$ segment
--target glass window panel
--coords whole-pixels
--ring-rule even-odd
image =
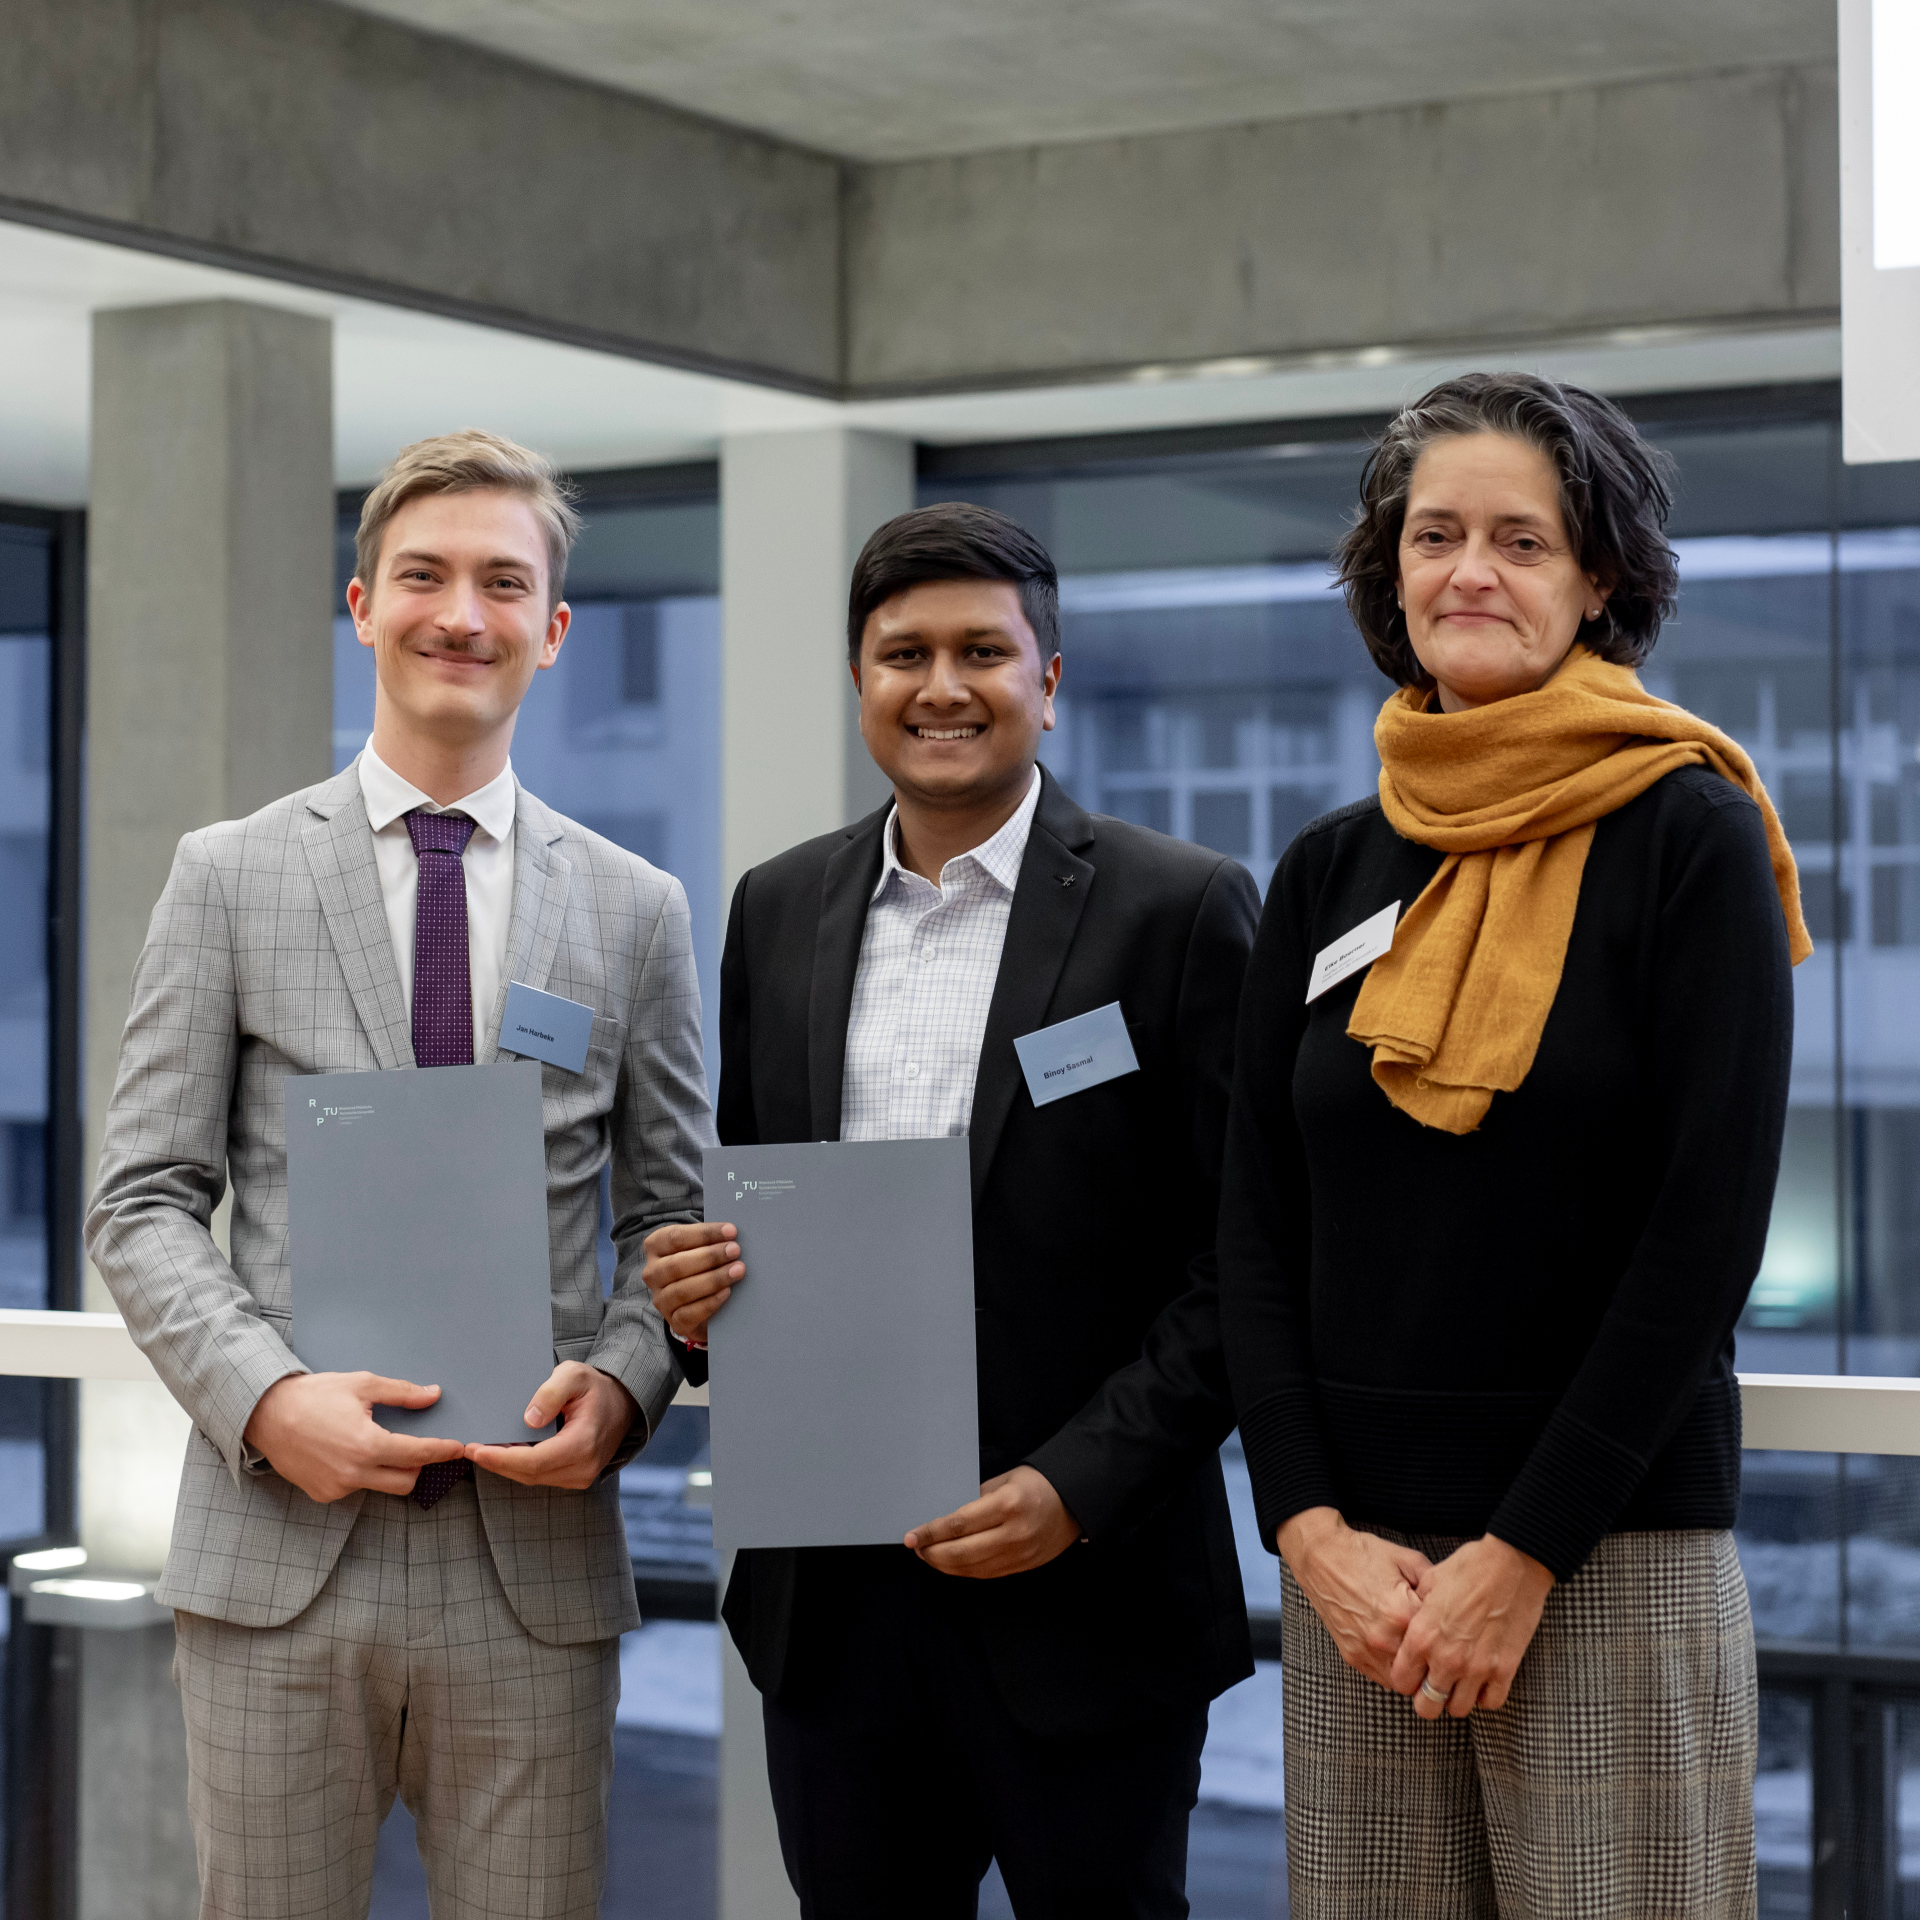
[[[1758,1640],[1764,1646],[1806,1645],[1857,1653],[1920,1655],[1920,1458],[1750,1451],[1743,1458],[1742,1498],[1737,1534]]]
[[[1920,1912],[1920,1700],[1910,1699],[1887,1702],[1884,1711],[1890,1724],[1882,1726],[1891,1787],[1887,1863],[1892,1867],[1892,1899],[1886,1902],[1887,1911],[1903,1915]]]
[[[47,1306],[46,1144],[49,996],[47,970],[52,653],[49,632],[52,543],[44,529],[0,523],[0,1307],[35,1308]],[[0,1539],[35,1534],[43,1525],[43,1386],[36,1380],[0,1376]]]
[[[568,566],[567,591],[569,601],[684,598],[716,595],[719,589],[719,520],[716,495],[710,491],[694,495],[618,502],[588,499],[581,504],[583,532]]]
[[[1217,791],[1203,789],[1195,792],[1192,801],[1191,837],[1200,844],[1244,861],[1251,857],[1253,832],[1252,796],[1245,789]]]
[[[1760,1691],[1760,1738],[1755,1790],[1755,1816],[1759,1882],[1759,1910],[1762,1920],[1811,1920],[1813,1855],[1813,1703],[1804,1693],[1767,1686]]]
[[[1843,1557],[1840,1515],[1845,1486],[1842,1460],[1831,1454],[1749,1451],[1743,1457],[1742,1489],[1737,1538],[1748,1587],[1756,1637],[1760,1643],[1807,1643],[1836,1647],[1840,1642],[1840,1596]]]
[[[1846,1123],[1839,1131],[1837,1187],[1841,1217],[1840,1249],[1847,1286],[1847,1367],[1854,1372],[1912,1374],[1920,1370],[1920,1272],[1908,1210],[1920,1133],[1920,856],[1920,528],[1896,527],[1841,534],[1832,584],[1839,634],[1840,727],[1831,776],[1839,796],[1832,867],[1841,916],[1842,961],[1834,986]]]
[[[1794,533],[1825,529],[1829,518],[1830,424],[1824,420],[1773,423],[1746,422],[1735,425],[1652,426],[1648,434],[1673,455],[1680,472],[1669,533],[1677,537]]]
[[[49,985],[47,971],[51,802],[51,714],[53,537],[44,527],[0,521],[0,1308],[44,1309],[49,1303],[47,1158]],[[21,1542],[41,1533],[45,1524],[46,1442],[50,1392],[42,1380],[0,1375],[0,1542]],[[0,1720],[10,1731],[0,1748],[0,1850],[12,1865],[19,1837],[5,1827],[28,1802],[5,1769],[45,1762],[28,1744],[33,1701],[46,1687],[50,1634],[23,1628],[20,1601],[0,1601]]]
[[[1674,541],[1681,560],[1681,604],[1642,675],[1650,690],[1699,712],[1742,742],[1779,806],[1801,870],[1817,952],[1795,972],[1796,1033],[1788,1135],[1767,1253],[1741,1328],[1740,1361],[1754,1370],[1832,1370],[1839,1364],[1837,1307],[1843,1251],[1838,1229],[1832,1067],[1834,944],[1840,930],[1835,875],[1829,580],[1830,544],[1824,534],[1683,535]],[[1738,499],[1737,462],[1722,446],[1725,435],[1678,444],[1704,464],[1717,494]],[[1766,498],[1747,502],[1764,522],[1762,507],[1802,493],[1793,469],[1753,488]],[[1778,454],[1806,453],[1803,428],[1773,436]],[[1807,458],[1824,482],[1824,466]]]

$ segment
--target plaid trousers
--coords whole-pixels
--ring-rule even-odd
[[[188,1795],[202,1884],[200,1920],[366,1920],[378,1829],[397,1792],[414,1815],[434,1920],[592,1920],[602,1891],[614,1716],[619,1694],[618,1639],[555,1646],[532,1637],[513,1613],[496,1574],[470,1479],[425,1512],[405,1498],[370,1493],[320,1594],[286,1626],[257,1629],[178,1611],[174,1668],[188,1734]]]
[[[1286,1820],[1293,1920],[1497,1920],[1754,1920],[1757,1898],[1752,1794],[1758,1742],[1758,1696],[1748,1595],[1730,1532],[1698,1531],[1623,1533],[1606,1538],[1576,1576],[1555,1588],[1503,1708],[1425,1722],[1406,1701],[1346,1666],[1319,1618],[1282,1564]],[[1461,1542],[1373,1529],[1440,1559]]]

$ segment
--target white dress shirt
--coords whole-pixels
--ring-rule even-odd
[[[369,740],[357,766],[373,836],[379,883],[410,1023],[419,866],[404,816],[415,808],[466,815],[477,823],[462,856],[467,896],[470,980],[476,1054],[493,1018],[506,967],[513,889],[514,825],[518,791],[510,762],[492,782],[443,809],[382,762]]]
[[[841,1138],[846,1141],[962,1136],[969,1130],[978,1062],[1016,887],[1041,789],[1038,769],[1026,796],[1011,818],[984,844],[944,863],[938,887],[902,866],[896,851],[897,807],[889,814],[883,836],[883,868],[870,902],[852,997],[843,1073]]]

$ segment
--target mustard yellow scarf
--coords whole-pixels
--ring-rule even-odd
[[[1403,687],[1386,701],[1375,727],[1383,811],[1398,834],[1446,854],[1435,876],[1399,922],[1391,951],[1374,963],[1357,1000],[1347,1033],[1373,1050],[1372,1076],[1393,1103],[1424,1125],[1462,1135],[1478,1128],[1496,1092],[1517,1090],[1531,1067],[1559,985],[1594,825],[1679,766],[1705,765],[1740,786],[1761,806],[1794,965],[1813,950],[1801,913],[1796,865],[1777,816],[1746,752],[1709,723],[1647,693],[1634,673],[1576,646],[1552,679],[1536,691],[1458,714],[1429,713],[1427,691]]]

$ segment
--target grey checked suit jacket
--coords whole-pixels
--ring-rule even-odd
[[[301,1364],[294,1358],[282,1082],[290,1074],[413,1067],[410,1033],[357,770],[182,839],[134,975],[131,1007],[86,1236],[89,1250],[138,1343],[193,1422],[160,1600],[243,1626],[276,1627],[304,1610],[326,1580],[366,1496],[318,1505],[250,1453],[242,1432],[262,1392]],[[555,1357],[588,1361],[624,1382],[651,1428],[672,1398],[677,1377],[665,1330],[640,1278],[643,1236],[659,1223],[699,1218],[701,1148],[713,1139],[702,1060],[700,1006],[684,891],[670,878],[519,790],[507,967],[476,1064],[491,1062],[507,983],[518,980],[596,1009],[585,1072],[542,1067]],[[479,1503],[495,1566],[516,1616],[535,1637],[556,1645],[606,1638],[639,1624],[614,1475],[583,1492],[528,1488],[479,1472]],[[610,1159],[617,1268],[612,1299],[603,1303],[595,1252],[600,1172]],[[231,1265],[208,1230],[231,1171]],[[623,1458],[645,1439],[637,1422]]]

